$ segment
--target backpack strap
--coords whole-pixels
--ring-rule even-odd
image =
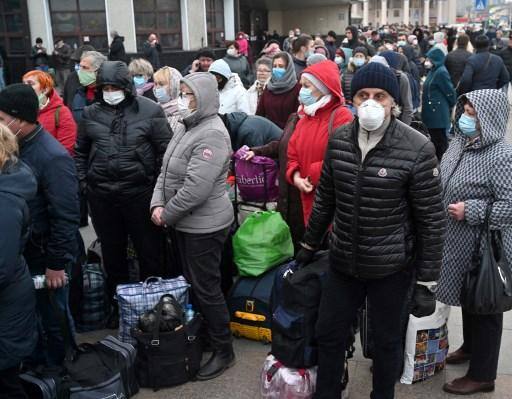
[[[60,113],[62,106],[63,105],[59,105],[56,109],[54,114],[55,128],[58,129],[60,125]]]

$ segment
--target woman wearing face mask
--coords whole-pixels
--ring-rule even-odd
[[[244,112],[248,114],[250,111],[247,91],[244,87],[239,77],[236,73],[232,73],[229,66],[224,59],[213,61],[209,68],[209,73],[214,75],[218,83],[218,87],[220,103],[219,112],[220,114],[224,114],[234,112]]]
[[[192,287],[195,308],[207,319],[208,333],[214,351],[210,358],[197,373],[198,380],[212,379],[220,375],[235,362],[229,325],[229,314],[221,288],[220,262],[223,247],[234,218],[232,205],[228,197],[225,186],[232,151],[230,136],[218,114],[219,110],[219,99],[216,80],[212,74],[199,72],[191,74],[181,80],[181,93],[178,101],[186,131],[174,135],[165,152],[162,170],[158,178],[151,203],[152,220],[156,225],[169,227],[177,247],[184,275]]]
[[[166,66],[156,71],[153,76],[154,84],[153,90],[155,97],[165,113],[170,127],[174,135],[185,128],[184,127],[178,105],[178,98],[180,91],[180,80],[182,76],[180,72],[174,68]]]
[[[444,188],[443,195],[443,203],[447,219],[447,233],[444,240],[443,263],[436,293],[437,300],[452,306],[460,306],[460,292],[465,274],[472,267],[472,255],[476,245],[480,244],[477,237],[485,218],[486,212],[490,210],[490,229],[501,230],[506,258],[511,259],[512,237],[510,233],[512,225],[512,149],[505,142],[509,112],[507,97],[501,90],[475,90],[458,98],[454,122],[454,137],[441,163],[441,176]],[[469,368],[466,375],[445,384],[443,388],[447,392],[461,395],[494,390],[503,324],[503,314],[483,315],[472,314],[462,307],[463,336],[464,341],[461,347],[447,356],[447,364],[458,364],[469,362]]]
[[[353,55],[349,62],[346,70],[342,76],[342,87],[346,102],[350,105],[352,104],[351,82],[354,75],[358,69],[365,65],[368,61],[368,50],[364,47],[358,47],[353,50]]]
[[[152,100],[156,102],[157,101],[154,95],[153,90],[153,85],[152,79],[154,71],[153,67],[150,62],[141,58],[131,60],[128,66],[132,80],[138,96],[143,96]]]
[[[273,57],[271,77],[267,84],[267,86],[261,96],[257,106],[256,115],[262,116],[270,120],[283,129],[289,117],[292,113],[296,112],[299,105],[298,96],[301,87],[297,80],[292,57],[288,53],[282,52]]]
[[[69,154],[73,156],[77,133],[77,127],[70,110],[64,104],[62,99],[54,88],[53,79],[48,73],[36,70],[25,74],[22,79],[24,83],[31,86],[37,94],[39,102],[39,110],[38,122],[65,147]]]
[[[346,69],[345,58],[345,54],[343,49],[341,48],[337,48],[336,51],[334,59],[334,61],[338,66],[340,73],[341,76],[342,72]]]
[[[252,86],[248,89],[247,94],[248,95],[250,115],[255,115],[259,100],[264,91],[271,76],[272,72],[272,61],[267,58],[261,58],[256,61],[256,80]]]
[[[116,285],[130,282],[126,256],[128,235],[133,242],[140,265],[140,282],[151,276],[162,276],[164,271],[161,261],[162,235],[161,230],[151,222],[148,214],[153,188],[160,171],[162,159],[172,134],[162,108],[156,103],[142,96],[134,95],[132,78],[125,63],[118,61],[105,61],[98,71],[97,87],[101,94],[101,100],[84,109],[82,120],[79,125],[75,156],[81,191],[87,193],[92,221],[102,246],[104,264],[107,274],[107,288],[110,299],[115,293]],[[108,327],[113,329],[118,321],[117,310],[115,308]]]
[[[298,113],[300,119],[289,142],[287,151],[288,161],[286,168],[286,177],[289,184],[293,184],[301,192],[304,224],[307,225],[314,201],[315,189],[319,182],[321,169],[329,135],[329,123],[332,117],[332,131],[338,127],[352,121],[352,114],[344,105],[344,100],[339,79],[337,73],[337,65],[331,61],[325,61],[308,67],[303,73],[301,79],[302,87],[299,94],[301,104]]]
[[[445,56],[441,49],[437,48],[433,48],[427,54],[427,59],[423,66],[429,71],[423,86],[422,101],[422,121],[428,129],[432,141],[436,148],[436,155],[440,161],[448,145],[447,132],[451,124],[450,117],[452,108],[456,102],[456,93],[449,74],[444,64]]]
[[[229,66],[232,73],[236,73],[238,75],[246,89],[250,87],[253,82],[253,75],[248,61],[245,55],[243,55],[240,51],[239,43],[236,41],[227,41],[226,43],[227,51],[225,56],[223,59]]]

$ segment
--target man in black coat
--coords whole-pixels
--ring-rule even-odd
[[[144,42],[143,49],[144,57],[152,64],[154,71],[158,70],[161,66],[160,60],[160,56],[162,49],[157,37],[156,34],[150,34],[147,41]]]
[[[405,328],[404,313],[408,304],[407,297],[414,278],[416,282],[412,302],[412,312],[417,318],[432,314],[435,309],[435,298],[430,289],[438,278],[441,265],[445,218],[442,203],[442,188],[434,146],[426,137],[396,119],[392,112],[399,95],[398,82],[392,70],[378,63],[370,63],[357,71],[351,82],[351,89],[358,116],[353,122],[336,130],[329,141],[313,209],[300,251],[295,258],[299,264],[307,264],[321,245],[330,226],[330,267],[322,294],[316,331],[318,347],[318,373],[315,399],[340,398],[345,352],[350,331],[364,300],[368,301],[374,334],[373,398],[394,398],[394,387],[402,365]]]
[[[18,139],[20,148],[20,158],[30,166],[36,177],[38,188],[36,197],[28,202],[31,217],[30,238],[23,252],[31,274],[46,276],[46,289],[38,290],[36,294],[38,311],[43,334],[40,338],[40,344],[34,353],[32,361],[37,364],[60,365],[65,356],[65,347],[60,322],[60,315],[56,313],[50,301],[48,290],[52,290],[56,305],[71,318],[68,303],[69,288],[66,275],[70,275],[71,268],[77,260],[77,237],[80,217],[78,195],[78,183],[74,161],[62,145],[37,122],[39,104],[37,96],[31,87],[23,84],[12,84],[0,93],[0,122],[6,123]]]
[[[502,59],[508,71],[511,78],[512,80],[512,31],[509,35],[509,39],[507,47],[504,48],[499,54],[499,55]]]
[[[124,43],[124,37],[120,36],[116,30],[111,32],[112,41],[110,45],[110,49],[108,57],[109,61],[120,61],[128,63],[128,61],[125,50]]]
[[[489,48],[490,42],[488,37],[484,35],[479,35],[475,40],[475,44],[476,54],[469,57],[465,66],[463,74],[459,82],[458,90],[457,91],[459,95],[472,91],[482,89],[499,89],[510,82],[510,77],[502,59],[498,56],[490,53]]]
[[[126,257],[128,235],[133,242],[140,265],[140,279],[163,275],[161,259],[162,243],[162,231],[151,222],[149,213],[151,196],[162,164],[162,159],[172,134],[163,110],[157,103],[142,96],[136,96],[127,65],[120,61],[104,61],[97,74],[98,101],[85,108],[79,124],[75,155],[81,192],[87,195],[91,217],[97,234],[102,244],[104,265],[107,272],[107,286],[110,297],[114,295],[118,284],[130,282]],[[117,316],[115,308],[108,327],[116,327]]]
[[[467,61],[473,54],[467,50],[467,48],[469,41],[469,37],[465,34],[460,34],[457,40],[457,49],[453,51],[448,54],[445,60],[445,65],[449,73],[454,87],[458,87],[457,86],[464,71],[465,67]]]

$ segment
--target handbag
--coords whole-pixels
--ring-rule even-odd
[[[118,302],[120,315],[119,332],[119,339],[124,342],[134,344],[136,342],[130,334],[132,328],[136,326],[141,315],[145,312],[153,308],[164,294],[170,294],[179,302],[181,306],[185,307],[188,302],[188,290],[190,286],[182,275],[174,279],[163,279],[159,277],[150,277],[142,283],[122,284],[117,286],[116,293],[116,298]]]
[[[293,257],[294,250],[289,227],[283,219],[279,212],[272,211],[254,212],[248,217],[234,235],[233,240],[233,246],[234,260],[241,276],[249,276],[256,277],[275,266],[283,263],[287,260]]]
[[[197,313],[188,324],[183,322],[172,331],[164,332],[160,331],[163,314],[164,298],[162,297],[156,307],[156,320],[150,332],[144,332],[137,328],[132,329],[132,334],[138,343],[136,361],[136,368],[137,378],[141,387],[149,387],[156,391],[160,388],[182,384],[194,378],[199,369],[202,356],[202,349],[199,337],[199,333],[202,323],[202,316]]]
[[[492,207],[492,203],[487,209],[484,222],[481,226],[474,252],[472,258],[472,267],[465,275],[460,299],[462,307],[469,313],[482,315],[499,314],[512,309],[512,273],[510,265],[505,256],[501,232],[496,230],[491,230],[489,221]]]

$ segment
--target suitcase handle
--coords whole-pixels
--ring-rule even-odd
[[[151,276],[145,280],[143,284],[143,288],[147,288],[147,286],[149,286],[154,279],[155,283],[161,284],[163,279],[161,278],[163,277]]]
[[[245,312],[237,311],[235,313],[235,317],[246,320],[251,321],[260,322],[264,322],[267,318],[263,315],[249,313]]]

